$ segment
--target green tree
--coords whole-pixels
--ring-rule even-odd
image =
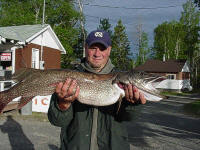
[[[84,47],[83,47],[85,43],[84,44],[85,40],[84,42],[84,36],[81,26],[78,30],[79,34],[78,33],[78,38],[76,43],[73,47],[75,54],[76,58],[79,59],[83,58],[83,51]],[[85,31],[85,35],[87,32],[88,31]]]
[[[186,44],[185,43],[185,39],[186,33],[184,29],[184,25],[176,21],[173,21],[169,22],[165,22],[159,25],[154,30],[154,46],[153,50],[155,51],[155,56],[156,58],[161,60],[164,59],[172,59],[186,58],[185,52],[187,48]]]
[[[104,19],[100,19],[100,24],[97,29],[100,29],[108,32],[111,37],[112,37],[111,23],[110,25],[109,20],[110,19],[105,18]]]
[[[74,59],[76,59],[76,54],[75,56],[73,47],[77,44],[80,32],[79,31],[79,27],[78,22],[80,18],[80,13],[76,11],[71,1],[57,0],[46,0],[46,2],[45,23],[50,24],[53,29],[64,47],[65,47],[66,51],[66,55],[62,55],[62,67],[67,68],[71,67],[70,66],[70,62]],[[0,26],[1,26],[23,25],[28,24],[38,24],[42,23],[43,5],[43,0],[0,0],[1,5],[0,6]]]
[[[24,0],[24,1],[9,0],[9,1],[4,0],[0,0],[1,5],[0,6],[0,10],[1,14],[0,19],[0,26],[18,25],[25,24],[34,24],[35,20],[34,11],[29,4],[30,4],[29,2]]]
[[[114,65],[121,70],[125,70],[132,69],[133,65],[133,60],[131,59],[132,55],[131,51],[130,50],[130,42],[128,41],[128,37],[125,31],[125,29],[124,25],[123,25],[121,20],[120,19],[114,29],[114,33],[112,37],[112,47],[111,58]]]
[[[196,77],[196,73],[194,72],[199,72],[199,69],[196,64],[195,66],[197,60],[196,59],[196,54],[199,53],[199,39],[198,41],[199,36],[198,31],[199,33],[199,24],[200,12],[197,10],[196,9],[194,3],[190,0],[188,0],[183,6],[183,11],[180,20],[181,23],[184,24],[184,29],[186,32],[185,42],[187,45],[187,49],[186,53],[189,59],[190,65],[191,75],[191,79],[193,87],[197,87]]]
[[[194,53],[197,49],[196,48],[197,43],[198,45],[198,40],[199,22],[200,12],[195,9],[194,3],[190,0],[189,0],[184,4],[183,5],[183,11],[180,20],[181,23],[184,24],[184,29],[186,32],[187,33],[185,38],[185,42],[186,42],[188,47],[187,54],[189,57],[189,58],[191,62],[194,55]]]
[[[187,57],[187,55],[185,53],[187,49],[187,46],[184,40],[186,36],[186,31],[184,30],[184,26],[183,24],[179,22],[173,21],[172,24],[172,36],[173,44],[173,48],[171,52],[171,57],[175,59],[186,59]]]
[[[146,32],[145,34],[144,30],[142,33],[138,33],[140,34],[139,38],[138,51],[136,63],[136,66],[143,64],[144,64],[147,58],[149,53],[150,53],[150,48],[148,46],[148,37]]]
[[[200,0],[194,0],[194,4],[195,3],[197,7],[200,7]]]

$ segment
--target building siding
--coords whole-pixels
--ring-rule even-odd
[[[60,69],[61,65],[61,51],[46,47],[43,49],[45,49],[43,54],[43,58],[45,62],[45,69]]]
[[[16,49],[15,62],[15,69],[16,71],[20,69],[21,68],[28,67],[26,68],[31,68],[32,58],[32,48],[39,49],[41,55],[41,47],[40,45],[33,44],[29,44],[20,49]],[[60,69],[61,51],[59,51],[59,50],[43,46],[43,61],[45,61],[44,69]],[[39,57],[41,61],[41,56],[40,57]]]
[[[176,80],[182,80],[182,72],[180,72],[176,74]]]

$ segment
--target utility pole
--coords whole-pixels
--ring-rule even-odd
[[[43,46],[43,34],[42,32],[41,43],[41,52],[40,65],[40,69],[44,69],[44,65],[43,56],[44,47]],[[46,4],[45,0],[44,1],[43,6],[43,10],[42,23],[42,27],[44,27],[45,23],[45,2]]]
[[[84,24],[83,11],[83,7],[82,0],[78,0],[79,8],[80,8],[81,20],[80,19],[81,26],[83,37],[83,57],[85,57],[85,43],[86,37],[84,28]]]
[[[44,0],[43,7],[43,16],[42,25],[44,25],[45,21],[45,0]]]
[[[143,63],[144,62],[144,58],[143,53],[141,47],[142,47],[141,43],[142,45],[142,24],[138,24],[137,29],[138,44],[138,56],[140,61],[138,62]]]

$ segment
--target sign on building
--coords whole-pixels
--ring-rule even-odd
[[[1,53],[0,58],[1,61],[11,61],[11,53]]]
[[[35,112],[42,112],[47,113],[48,111],[48,110],[50,103],[51,95],[46,95],[48,96],[35,96],[32,100],[32,111]],[[21,97],[22,96],[18,97],[12,100],[15,101],[20,101]]]
[[[37,96],[32,99],[32,111],[35,112],[42,112],[47,113],[48,111],[49,106],[51,97],[51,95],[47,95],[49,96]]]

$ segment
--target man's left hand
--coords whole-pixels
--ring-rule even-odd
[[[136,103],[139,104],[137,103],[141,104],[145,104],[146,102],[146,100],[143,94],[144,93],[139,92],[138,88],[137,88],[133,85],[131,84],[129,84],[125,86],[125,94],[126,100],[132,103]]]

